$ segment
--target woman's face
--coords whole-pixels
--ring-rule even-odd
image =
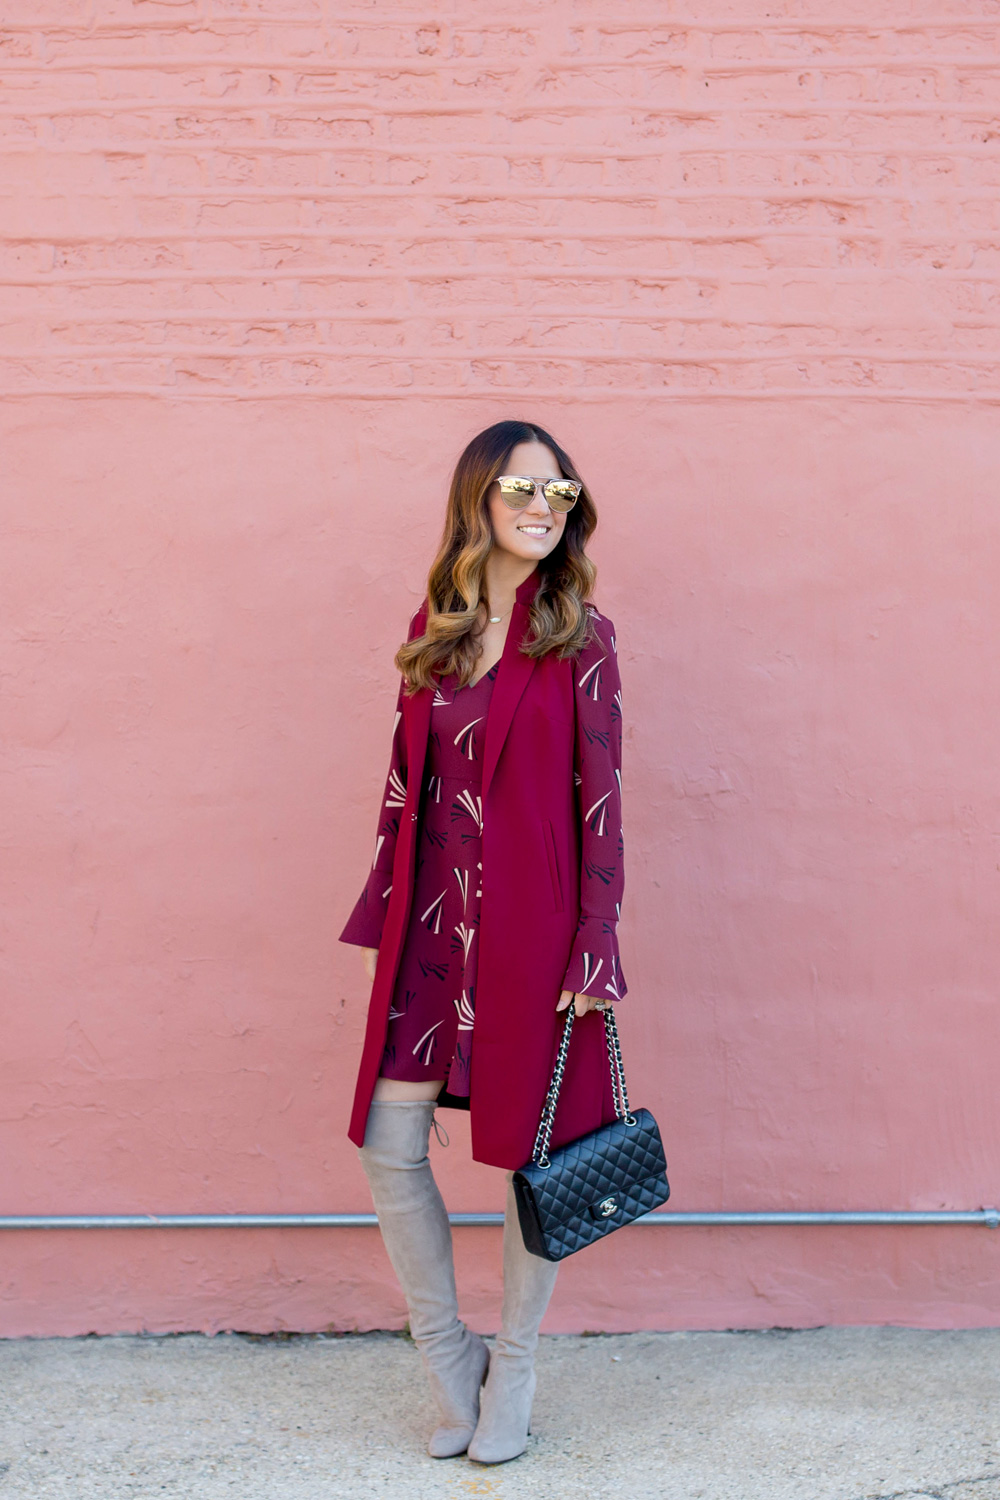
[[[516,510],[506,505],[500,493],[499,486],[494,482],[487,493],[488,512],[492,526],[495,546],[522,560],[538,561],[551,553],[561,539],[567,519],[566,513],[553,512],[541,492],[537,490],[532,500],[524,509]],[[529,476],[542,481],[563,477],[554,455],[543,443],[532,441],[515,445],[504,468],[505,474]]]

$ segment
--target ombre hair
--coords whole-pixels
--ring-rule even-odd
[[[560,658],[577,654],[590,636],[591,623],[587,605],[595,583],[597,569],[585,553],[585,545],[596,527],[597,517],[592,497],[568,454],[538,425],[513,420],[496,423],[473,438],[460,456],[452,478],[442,541],[427,580],[428,613],[424,634],[400,646],[394,664],[407,681],[407,693],[436,685],[439,679],[455,672],[460,687],[470,682],[481,653],[480,638],[488,620],[484,596],[485,563],[495,544],[486,500],[491,483],[504,473],[513,448],[522,443],[537,441],[550,449],[564,477],[578,481],[582,487],[556,548],[538,562],[539,583],[531,608],[530,629],[520,650],[535,658],[555,650]]]

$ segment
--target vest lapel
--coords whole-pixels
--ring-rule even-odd
[[[537,569],[518,589],[504,648],[492,693],[487,720],[484,750],[482,793],[484,803],[516,709],[534,670],[537,659],[523,654],[518,648],[528,631],[530,620],[530,604],[539,583]]]
[[[420,795],[429,734],[433,693],[431,688],[423,688],[410,697],[404,694],[402,711],[404,720],[407,751],[407,786],[403,816],[409,813],[416,817],[419,807]],[[415,616],[411,639],[423,634],[427,616],[426,600]]]
[[[404,699],[404,715],[406,719],[407,769],[407,788],[405,810],[416,814],[419,806],[419,799],[428,742],[433,693],[430,688],[419,689],[409,700]]]

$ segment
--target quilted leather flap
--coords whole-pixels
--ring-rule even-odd
[[[630,1128],[617,1120],[551,1152],[551,1166],[546,1170],[531,1162],[520,1171],[530,1184],[540,1213],[594,1220],[593,1207],[616,1195],[620,1199],[628,1184],[654,1184],[658,1177],[666,1190],[666,1158],[656,1123],[649,1111],[638,1109],[632,1112],[637,1123]]]

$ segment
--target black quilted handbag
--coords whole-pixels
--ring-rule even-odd
[[[560,1260],[656,1208],[669,1198],[665,1153],[656,1121],[647,1109],[630,1111],[615,1019],[610,1004],[602,1008],[617,1119],[549,1152],[551,1135],[575,1014],[573,1003],[568,1009],[551,1082],[542,1111],[531,1160],[512,1175],[519,1221],[525,1248],[550,1262]]]

